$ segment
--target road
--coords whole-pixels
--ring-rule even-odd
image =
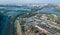
[[[14,27],[13,20],[15,20],[11,17],[8,25],[7,28],[5,35],[15,35]]]
[[[28,35],[29,35],[28,31],[25,31],[25,34]]]
[[[15,23],[14,22],[16,21],[17,17],[19,17],[20,14],[13,16],[10,17],[10,19],[7,30],[6,31],[5,35],[15,35],[16,30],[15,29],[15,24],[14,26]],[[20,28],[19,20],[17,24],[17,29],[18,33],[16,34],[22,35]]]

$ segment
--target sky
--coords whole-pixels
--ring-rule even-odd
[[[12,3],[10,4],[15,3],[53,3],[51,4],[55,3],[59,3],[60,5],[60,0],[0,0],[0,4],[8,4]]]

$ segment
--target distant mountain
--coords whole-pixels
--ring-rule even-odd
[[[17,5],[0,5],[0,7],[17,7]]]

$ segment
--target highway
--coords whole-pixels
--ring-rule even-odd
[[[19,12],[17,13],[14,14],[14,13],[10,15],[11,14],[8,14],[9,18],[9,23],[7,27],[7,29],[5,35],[15,35],[16,30],[15,32],[15,30],[14,23],[18,17],[20,17],[21,12],[20,14]]]
[[[6,31],[5,35],[15,35],[14,26],[13,21],[15,19],[11,17],[8,25]]]

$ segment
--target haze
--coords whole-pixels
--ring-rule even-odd
[[[7,4],[18,3],[53,3],[51,4],[55,3],[59,3],[60,5],[60,0],[0,0],[0,4]]]

